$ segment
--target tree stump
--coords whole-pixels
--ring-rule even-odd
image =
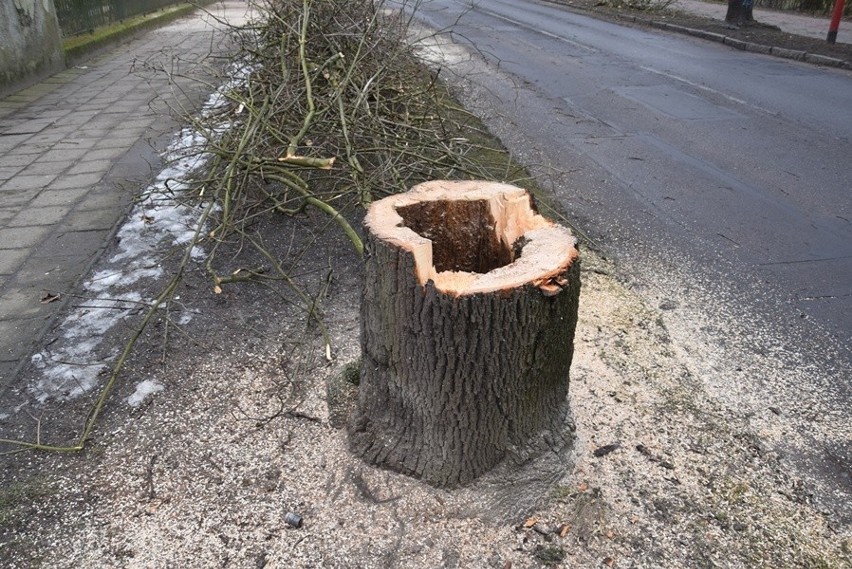
[[[368,252],[361,309],[362,361],[358,404],[349,427],[351,449],[373,465],[385,467],[443,487],[467,483],[498,464],[509,452],[516,452],[545,431],[559,431],[565,418],[580,286],[577,242],[570,232],[539,215],[528,192],[510,185],[477,181],[421,183],[410,191],[374,202],[365,219]]]

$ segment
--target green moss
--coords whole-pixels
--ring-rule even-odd
[[[360,383],[360,369],[361,363],[359,359],[346,365],[342,373],[344,381],[352,385],[358,386]]]
[[[22,509],[37,499],[49,495],[50,491],[49,487],[42,481],[37,480],[24,483],[14,483],[7,487],[0,489],[0,528],[5,528],[14,525],[20,514]]]
[[[566,555],[563,549],[556,547],[538,547],[533,554],[536,559],[545,564],[556,564],[560,563],[564,560]]]
[[[197,4],[186,3],[171,7],[152,13],[127,19],[113,25],[96,29],[92,33],[73,36],[65,39],[62,44],[68,66],[77,61],[81,60],[87,55],[112,43],[129,36],[138,31],[162,25],[191,12],[197,8]]]
[[[346,426],[349,416],[355,408],[360,378],[360,359],[346,365],[340,373],[332,375],[326,380],[326,401],[329,413],[329,422],[333,428],[342,428]]]

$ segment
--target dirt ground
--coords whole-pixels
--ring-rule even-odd
[[[762,363],[735,346],[712,345],[676,298],[662,298],[636,285],[601,251],[582,249],[582,293],[570,392],[572,414],[565,427],[575,438],[570,454],[503,466],[469,486],[445,491],[365,464],[348,452],[345,423],[357,390],[346,368],[359,359],[358,311],[361,263],[346,240],[318,213],[262,220],[251,229],[274,251],[290,251],[291,272],[314,299],[328,334],[301,307],[290,288],[247,283],[225,286],[218,295],[199,262],[192,263],[169,311],[146,331],[126,368],[84,453],[26,452],[3,456],[0,465],[0,564],[4,567],[272,568],[277,567],[391,568],[664,567],[852,567],[852,523],[845,503],[851,461],[842,448],[826,451],[836,459],[837,493],[827,492],[793,466],[789,454],[802,446],[801,414],[793,401],[781,404],[743,396],[739,389],[778,363],[769,354]],[[3,436],[74,443],[97,392],[72,399],[55,396],[40,404],[31,391],[22,391],[17,416],[2,418]],[[91,355],[111,362],[138,322],[140,313],[128,309]],[[157,263],[167,277],[177,269],[179,250],[164,241]],[[137,285],[138,298],[152,299],[164,285],[163,275]],[[842,429],[849,413],[841,409],[837,417],[810,418],[820,429]],[[55,352],[71,340],[58,325],[45,344]],[[263,267],[265,259],[240,257],[228,270]],[[302,517],[301,528],[286,523],[290,511]],[[43,371],[34,366],[27,374],[33,386]],[[108,270],[112,251],[95,271]],[[241,243],[229,244],[234,260]],[[822,372],[801,368],[790,375]]]

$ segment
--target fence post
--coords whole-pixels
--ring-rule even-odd
[[[827,43],[836,43],[836,40],[840,22],[844,9],[845,0],[835,0],[835,3],[829,30],[827,37]]]

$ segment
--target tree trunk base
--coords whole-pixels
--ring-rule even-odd
[[[522,456],[525,448],[539,447],[533,440],[558,437],[562,431],[568,404],[567,398],[580,286],[576,241],[568,231],[536,213],[530,195],[516,187],[485,182],[438,182],[423,183],[409,192],[381,200],[372,205],[365,220],[369,253],[361,308],[362,362],[358,404],[349,428],[351,449],[370,463],[416,477],[439,487],[466,484],[498,464],[508,455]]]

